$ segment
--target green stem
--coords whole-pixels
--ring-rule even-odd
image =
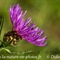
[[[6,44],[2,41],[0,40],[1,43],[0,48],[5,47],[6,47]]]
[[[3,42],[0,40],[1,43],[0,48],[3,47]]]
[[[4,21],[4,17],[0,14],[0,36],[1,38],[1,33],[3,26]]]

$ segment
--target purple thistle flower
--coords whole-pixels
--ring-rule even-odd
[[[19,5],[19,4],[15,5],[12,5],[14,6],[10,7],[9,11],[11,20],[13,27],[13,31],[17,31],[17,33],[21,38],[22,36],[22,39],[26,40],[31,43],[37,46],[45,46],[46,44],[45,39],[46,41],[46,36],[42,36],[44,32],[43,30],[39,29],[39,27],[36,27],[35,23],[32,23],[31,18],[29,17],[26,19],[24,19],[24,17],[27,11],[26,10],[23,15],[23,12],[20,6]]]

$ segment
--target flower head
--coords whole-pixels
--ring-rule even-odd
[[[24,12],[24,14],[20,6],[19,5],[19,4],[16,5],[14,5],[10,7],[9,11],[11,20],[13,27],[13,31],[16,31],[18,35],[22,37],[22,39],[26,40],[31,43],[37,46],[45,46],[46,44],[45,39],[46,41],[46,36],[42,36],[44,32],[43,30],[39,29],[39,27],[36,27],[35,23],[32,22],[30,17],[29,17],[26,19],[24,19],[24,17],[27,11]]]

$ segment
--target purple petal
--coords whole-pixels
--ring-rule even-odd
[[[32,23],[31,18],[29,17],[26,19],[24,19],[24,15],[25,16],[27,11],[24,12],[24,14],[20,6],[19,5],[19,4],[15,5],[12,5],[14,6],[10,7],[9,11],[11,20],[13,26],[13,30],[17,31],[17,34],[23,37],[21,38],[25,40],[26,40],[32,44],[36,45],[37,46],[45,46],[46,44],[45,39],[46,41],[46,36],[44,37],[42,36],[44,32],[45,31],[38,28],[40,27],[36,27],[35,23]]]

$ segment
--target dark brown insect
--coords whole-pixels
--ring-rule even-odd
[[[16,44],[19,40],[19,37],[21,39],[23,38],[19,35],[18,35],[16,31],[9,31],[9,32],[4,34],[4,36],[3,41],[7,43],[11,42],[10,43],[11,47],[12,46]]]

